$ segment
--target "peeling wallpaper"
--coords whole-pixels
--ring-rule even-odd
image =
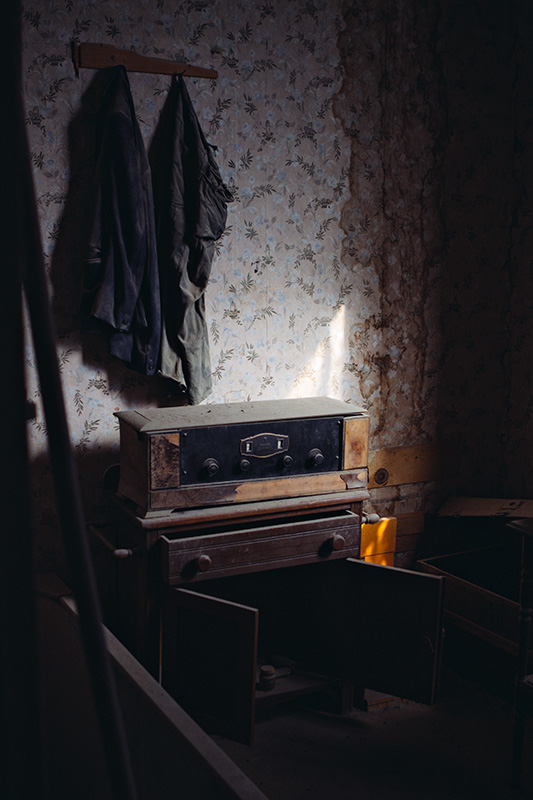
[[[139,376],[108,355],[105,340],[80,329],[81,273],[80,235],[90,161],[81,111],[95,72],[88,69],[75,76],[70,53],[71,40],[103,42],[219,70],[218,81],[188,79],[189,94],[208,140],[215,145],[222,176],[235,195],[217,251],[206,296],[214,390],[206,403],[328,395],[368,408],[371,416],[371,447],[409,445],[450,437],[460,440],[463,456],[454,477],[458,489],[470,493],[531,496],[533,467],[531,451],[531,251],[531,70],[528,35],[533,29],[531,10],[514,3],[504,12],[496,3],[326,0],[250,3],[239,0],[168,0],[95,3],[78,0],[28,0],[23,9],[24,102],[44,250],[57,333],[57,348],[71,437],[81,477],[87,517],[103,514],[101,483],[105,468],[118,460],[118,432],[114,410],[183,402],[155,378]],[[49,486],[45,428],[30,332],[27,345],[28,391],[38,410],[30,429],[30,443],[37,483],[38,566],[48,569],[59,558],[54,501]],[[148,147],[170,83],[167,76],[129,74],[141,131]],[[373,493],[372,504],[383,513],[435,508],[443,488],[413,486]]]

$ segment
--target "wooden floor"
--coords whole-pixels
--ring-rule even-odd
[[[512,711],[509,701],[447,667],[442,674],[439,701],[433,708],[410,702],[397,701],[368,712],[356,711],[342,718],[315,713],[294,705],[278,708],[256,723],[254,745],[248,748],[214,736],[218,743],[271,800],[473,800],[516,800],[533,796],[533,719],[528,721],[523,776],[523,791],[511,790],[509,774],[512,734]]]

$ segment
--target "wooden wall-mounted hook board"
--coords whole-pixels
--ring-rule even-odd
[[[122,64],[129,72],[136,72],[173,75],[178,74],[190,77],[209,78],[219,78],[216,70],[199,67],[182,62],[141,55],[131,50],[117,48],[109,44],[80,43],[74,42],[72,48],[73,60],[77,75],[80,68],[87,68],[98,69]]]

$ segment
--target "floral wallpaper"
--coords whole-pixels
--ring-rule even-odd
[[[462,455],[453,478],[461,491],[531,496],[531,308],[527,293],[531,283],[531,125],[529,35],[533,28],[530,10],[503,9],[494,2],[351,0],[223,0],[105,0],[27,0],[23,7],[23,74],[27,129],[69,427],[79,469],[88,519],[104,514],[101,485],[105,468],[118,461],[118,432],[114,410],[181,403],[156,377],[142,377],[108,355],[105,340],[80,326],[83,209],[91,164],[85,112],[94,70],[74,71],[70,49],[72,40],[107,43],[218,70],[218,80],[187,78],[187,86],[206,137],[215,146],[221,174],[233,193],[226,230],[219,242],[206,297],[214,390],[207,403],[328,395],[368,408],[371,416],[371,447],[408,445],[452,437],[460,442]],[[28,394],[38,407],[29,435],[37,489],[37,559],[40,569],[52,568],[61,555],[46,452],[46,433],[29,327],[27,351]],[[139,125],[148,148],[170,83],[168,75],[129,74]],[[372,504],[383,513],[433,509],[442,497],[443,487],[432,485],[373,491]]]

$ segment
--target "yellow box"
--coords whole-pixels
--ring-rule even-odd
[[[384,566],[394,566],[394,557],[396,553],[392,552],[387,553],[372,555],[364,557],[364,561],[378,564]]]
[[[385,554],[390,554],[394,555],[396,540],[397,518],[382,518],[378,523],[372,524],[363,523],[361,527],[361,541],[360,554],[362,558],[382,563],[373,557]]]

